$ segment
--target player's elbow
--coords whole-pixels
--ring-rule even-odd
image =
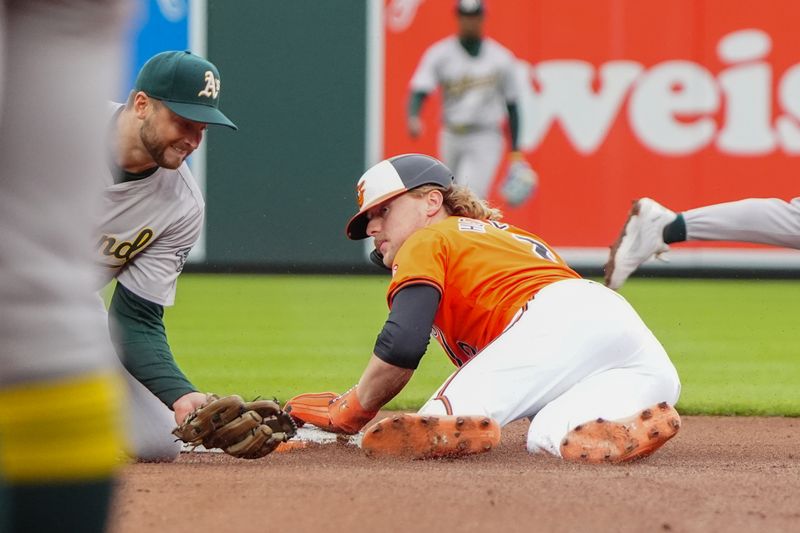
[[[374,351],[375,355],[388,364],[411,370],[416,370],[422,357],[426,352],[429,339],[429,332],[411,331],[405,331],[400,325],[388,320],[377,340]]]

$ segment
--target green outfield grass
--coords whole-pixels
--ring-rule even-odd
[[[387,278],[380,276],[355,276],[181,275],[176,306],[166,312],[169,339],[179,363],[199,388],[220,393],[238,393],[248,397],[266,395],[285,400],[298,393],[327,390],[342,392],[357,382],[388,312],[384,297]],[[800,415],[800,330],[797,326],[800,282],[787,281],[689,280],[633,280],[621,290],[662,342],[679,370],[683,386],[679,407],[685,414]],[[404,409],[418,408],[454,369],[434,341],[410,384],[388,407]]]

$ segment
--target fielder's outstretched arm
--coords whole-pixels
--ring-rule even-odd
[[[187,414],[204,402],[206,395],[199,392],[180,369],[175,361],[168,343],[163,320],[163,306],[139,297],[118,282],[109,307],[109,328],[114,346],[126,369],[166,405],[175,412],[176,421],[180,424]]]

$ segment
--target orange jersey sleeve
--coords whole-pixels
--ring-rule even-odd
[[[479,352],[505,329],[517,312],[540,290],[547,285],[560,280],[580,278],[540,237],[506,224],[452,216],[416,232],[400,248],[395,258],[387,297],[390,308],[395,293],[405,286],[416,284],[428,284],[438,288],[442,295],[435,319],[433,333],[455,365],[460,366]]]

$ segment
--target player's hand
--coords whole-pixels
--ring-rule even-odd
[[[343,395],[337,395],[331,392],[301,394],[288,401],[285,406],[285,411],[291,415],[298,427],[308,423],[327,431],[337,433],[354,434],[361,430],[368,422],[374,418],[378,411],[366,411],[359,402],[355,386]]]
[[[209,395],[205,393],[196,392],[192,392],[184,395],[179,398],[173,403],[172,407],[177,425],[179,426],[183,423],[187,416],[198,408],[205,404],[208,400]]]
[[[408,129],[409,135],[413,138],[418,138],[422,134],[423,128],[421,119],[417,116],[412,116],[408,118]]]

